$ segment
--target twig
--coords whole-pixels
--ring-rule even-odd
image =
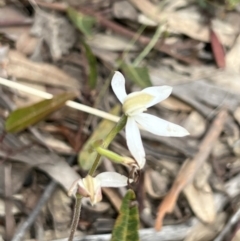
[[[11,88],[20,90],[26,93],[34,95],[45,99],[49,99],[53,97],[51,94],[46,92],[35,89],[31,87],[20,84],[21,83],[13,82],[11,81],[0,77],[0,85],[3,85]],[[86,112],[90,114],[96,115],[96,116],[104,118],[114,122],[117,122],[119,119],[119,117],[115,116],[105,112],[76,102],[72,101],[67,101],[66,105],[72,108]]]
[[[68,241],[72,241],[74,237],[75,232],[77,228],[81,212],[81,208],[82,196],[78,194],[77,193],[75,200],[74,214],[73,219],[71,226],[70,237],[69,235]]]
[[[19,227],[11,241],[21,241],[24,236],[26,232],[32,225],[36,219],[40,212],[42,208],[51,196],[58,184],[56,181],[52,180],[45,189],[43,194],[34,208],[32,212],[22,225]],[[70,164],[72,164],[75,159],[75,155],[71,156],[70,156],[67,161]]]
[[[215,241],[221,241],[226,239],[224,239],[226,235],[227,234],[228,234],[233,227],[240,219],[240,207],[232,216],[229,220],[228,222],[219,234],[214,240]]]
[[[12,211],[13,202],[10,197],[12,196],[12,164],[8,163],[6,163],[4,167],[4,180],[5,196],[6,200],[5,198],[5,240],[9,241],[12,237],[12,234],[15,228],[15,221],[13,216]]]
[[[216,141],[221,133],[223,129],[224,124],[227,118],[227,110],[222,109],[217,116],[213,122],[208,132],[200,145],[199,150],[195,156],[192,160],[186,160],[183,164],[170,190],[160,205],[158,211],[157,218],[155,224],[155,229],[160,230],[162,226],[162,221],[166,213],[171,213],[175,206],[178,197],[181,191],[185,188],[187,184],[191,183],[194,178],[196,173],[207,159],[210,154],[213,147]]]

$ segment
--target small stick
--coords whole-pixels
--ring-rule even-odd
[[[5,240],[9,241],[12,237],[12,233],[14,232],[15,226],[15,222],[14,217],[12,211],[13,202],[10,197],[11,197],[12,193],[12,174],[11,176],[12,170],[12,166],[10,163],[6,163],[4,167],[4,179],[5,197],[5,229]]]
[[[238,209],[237,212],[235,212],[229,220],[228,222],[222,230],[214,240],[215,241],[221,241],[226,239],[224,239],[226,235],[227,234],[231,231],[233,227],[240,219],[240,209]]]
[[[52,94],[42,91],[38,90],[28,86],[26,86],[22,84],[8,80],[0,77],[0,85],[2,85],[15,89],[20,90],[26,93],[30,94],[46,99],[50,99],[54,96]],[[66,105],[72,108],[80,110],[87,113],[91,114],[116,122],[119,120],[119,117],[115,116],[105,112],[88,106],[72,101],[68,101],[67,100]]]
[[[178,197],[181,191],[194,179],[195,175],[200,168],[203,164],[208,158],[215,143],[218,138],[223,130],[224,124],[227,118],[227,111],[223,108],[218,114],[212,124],[200,145],[199,150],[195,156],[192,160],[186,160],[183,164],[170,190],[160,205],[158,211],[157,218],[155,224],[155,228],[158,232],[162,226],[162,221],[166,213],[171,213],[175,206]]]
[[[79,221],[81,212],[81,208],[82,196],[78,194],[76,194],[75,202],[74,213],[73,220],[71,226],[70,237],[69,235],[68,241],[73,241],[74,235],[76,230],[78,226]]]
[[[11,241],[21,241],[24,236],[26,232],[32,225],[36,219],[40,212],[42,208],[51,196],[58,184],[56,181],[52,180],[45,189],[43,194],[34,208],[32,212],[22,225],[19,227]],[[73,155],[69,157],[67,161],[70,164],[72,164],[75,159],[75,155]]]

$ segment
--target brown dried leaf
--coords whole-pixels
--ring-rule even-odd
[[[201,167],[194,179],[194,185],[197,189],[201,189],[204,190],[205,184],[208,184],[208,181],[212,173],[212,168],[210,164],[206,163],[204,163]]]
[[[104,187],[105,188],[102,188],[103,193],[106,195],[117,211],[119,212],[121,206],[122,200],[117,193],[116,189]]]
[[[56,238],[59,238],[68,236],[69,228],[69,224],[71,220],[72,211],[70,207],[72,201],[71,200],[62,189],[58,188],[54,193],[54,194],[48,202],[48,209],[51,214],[53,221],[54,228],[56,236]]]
[[[5,216],[6,215],[5,208],[5,201],[1,199],[0,200],[0,214],[1,216]],[[11,210],[13,215],[17,214],[20,214],[21,212],[16,205],[14,205]],[[1,234],[0,236],[0,240],[3,241],[3,239],[1,239]],[[3,193],[2,195],[4,195]]]
[[[67,164],[65,159],[55,154],[51,154],[51,159],[52,163],[50,164],[48,164],[50,160],[49,159],[47,164],[43,164],[38,167],[41,170],[45,172],[52,178],[64,187],[65,190],[68,191],[72,185],[74,181],[75,181],[80,178],[80,177],[76,171],[71,167]]]
[[[113,3],[113,13],[114,17],[118,18],[119,19],[126,19],[134,21],[136,21],[138,16],[138,13],[135,7],[133,7],[131,3],[128,2],[130,1],[117,1]]]
[[[209,184],[207,182],[202,188],[202,189],[197,188],[191,183],[183,191],[186,196],[189,203],[196,216],[204,222],[206,223],[210,223],[214,222],[216,215],[215,205],[213,195],[213,193]]]
[[[231,238],[231,241],[240,241],[240,232],[239,228],[236,232],[235,234],[234,232],[234,236],[232,240]],[[238,227],[237,226],[237,228],[238,228]]]
[[[76,40],[76,32],[73,26],[64,15],[61,15],[55,12],[48,12],[41,9],[41,12],[36,11],[34,22],[31,31],[32,34],[38,37],[42,37],[48,45],[53,59],[57,60],[60,59],[63,54],[68,54],[69,50],[74,44]]]
[[[67,155],[71,154],[74,154],[74,150],[65,142],[61,140],[57,139],[54,137],[50,135],[42,138],[45,144],[53,150],[57,152],[55,153],[66,154],[64,155],[69,154]]]
[[[126,39],[120,36],[112,35],[100,34],[96,34],[91,37],[91,38],[87,40],[87,44],[92,48],[97,48],[105,50],[118,51],[123,51],[127,49],[130,50],[136,50],[138,49],[137,46],[133,45],[129,46],[129,41]]]
[[[17,78],[32,81],[38,83],[49,85],[58,86],[64,87],[70,89],[79,89],[80,85],[76,79],[71,77],[64,72],[58,68],[52,65],[43,63],[37,63],[33,62],[25,57],[24,55],[17,51],[11,50],[8,54],[8,60],[5,68],[9,76],[13,76]]]
[[[218,232],[221,231],[224,226],[226,219],[227,216],[226,213],[219,213],[216,218],[216,221],[212,224],[205,224],[201,222],[200,222],[192,228],[190,232],[184,240],[185,241],[212,241]]]
[[[210,29],[210,40],[213,53],[216,63],[219,68],[225,68],[225,53],[222,45],[217,35],[213,29]]]
[[[205,119],[204,119],[202,115],[201,115],[196,111],[192,111],[188,117],[187,118],[183,126],[188,130],[192,137],[201,137],[204,133],[206,130],[206,124],[207,124]]]
[[[11,174],[12,186],[12,193],[14,194],[19,191],[20,188],[22,188],[22,186],[27,176],[31,170],[31,168],[30,166],[25,164],[25,163],[12,162],[12,170]],[[0,195],[4,195],[4,191],[5,187],[4,182],[4,166],[2,163],[0,166]],[[1,153],[0,156],[1,158]]]
[[[179,33],[184,34],[194,39],[206,42],[210,41],[209,35],[209,31],[208,27],[204,22],[204,17],[201,13],[196,5],[190,4],[186,7],[178,9],[174,9],[171,11],[163,11],[166,9],[160,9],[158,5],[154,4],[147,0],[131,0],[130,2],[134,4],[138,9],[148,17],[160,24],[164,21],[166,22],[168,31],[178,32]],[[213,29],[218,35],[222,44],[230,46],[232,45],[238,32],[238,27],[234,24],[227,21],[220,20],[215,18],[212,22]]]
[[[29,55],[33,54],[35,50],[39,44],[42,40],[39,38],[34,37],[28,34],[30,33],[26,31],[25,33],[21,34],[16,43],[16,48],[17,50],[25,55]]]
[[[231,150],[228,144],[220,141],[219,139],[215,144],[212,151],[212,155],[217,161],[220,157],[225,156],[230,156],[232,151]]]
[[[6,26],[8,26],[16,24],[21,24],[31,23],[32,21],[31,19],[24,15],[18,10],[13,6],[15,5],[6,5],[8,6],[1,7],[0,10],[0,25],[1,27]]]
[[[144,174],[144,186],[146,190],[146,191],[150,196],[151,198],[155,199],[159,199],[167,192],[167,188],[169,184],[170,180],[166,175],[162,175],[158,172],[153,170],[146,170]]]
[[[238,123],[239,125],[240,123],[240,107],[237,107],[233,114],[235,119]]]
[[[174,97],[171,96],[165,100],[161,102],[160,101],[160,105],[170,110],[177,111],[181,111],[190,112],[192,109],[193,108],[189,105],[178,99]]]
[[[240,48],[240,35],[239,35],[230,51],[227,53],[226,58],[226,68],[229,70],[238,74],[240,73],[240,60],[239,56]]]
[[[95,213],[104,213],[111,208],[111,204],[108,202],[102,202],[104,201],[99,202],[93,206],[90,203],[88,198],[83,198],[82,201],[82,206],[88,210]]]

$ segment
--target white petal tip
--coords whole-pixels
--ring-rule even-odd
[[[115,74],[120,74],[118,75],[124,76],[120,73],[122,72],[116,71],[115,70]]]
[[[125,79],[122,73],[118,71],[115,71],[113,76],[112,80],[116,81],[117,79],[118,83],[120,80],[120,82],[124,82],[125,84]]]
[[[190,133],[184,128],[179,126],[179,127],[176,132],[171,135],[177,137],[182,137],[190,135]]]
[[[143,156],[137,160],[136,161],[139,168],[139,169],[143,169],[144,165],[145,167],[146,160],[145,156]]]
[[[125,79],[123,75],[118,71],[115,71],[115,72],[112,78],[111,85],[114,92],[117,97],[122,104],[123,102],[123,101],[127,95],[126,93],[125,86]]]
[[[185,136],[190,135],[190,134],[186,129],[184,135]]]

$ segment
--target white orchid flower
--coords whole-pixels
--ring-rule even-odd
[[[112,79],[111,85],[113,90],[115,94],[119,100],[123,105],[123,110],[125,115],[128,116],[126,127],[126,138],[128,147],[132,155],[136,160],[138,164],[140,169],[142,169],[146,162],[145,157],[145,153],[142,142],[139,129],[138,124],[144,129],[156,135],[163,136],[182,137],[190,134],[189,132],[181,126],[177,125],[149,114],[143,113],[148,108],[166,99],[170,95],[172,91],[172,87],[168,86],[162,86],[150,87],[146,88],[141,91],[132,93],[127,95],[125,88],[125,78],[120,72],[116,71]]]
[[[89,197],[92,205],[93,205],[102,200],[102,195],[101,188],[104,187],[120,187],[127,186],[128,184],[128,179],[126,176],[119,174],[115,172],[104,172],[99,174],[95,177],[88,175],[84,178],[79,179],[74,182],[68,193],[69,196],[76,195],[76,193],[78,193],[83,196],[85,197]]]

